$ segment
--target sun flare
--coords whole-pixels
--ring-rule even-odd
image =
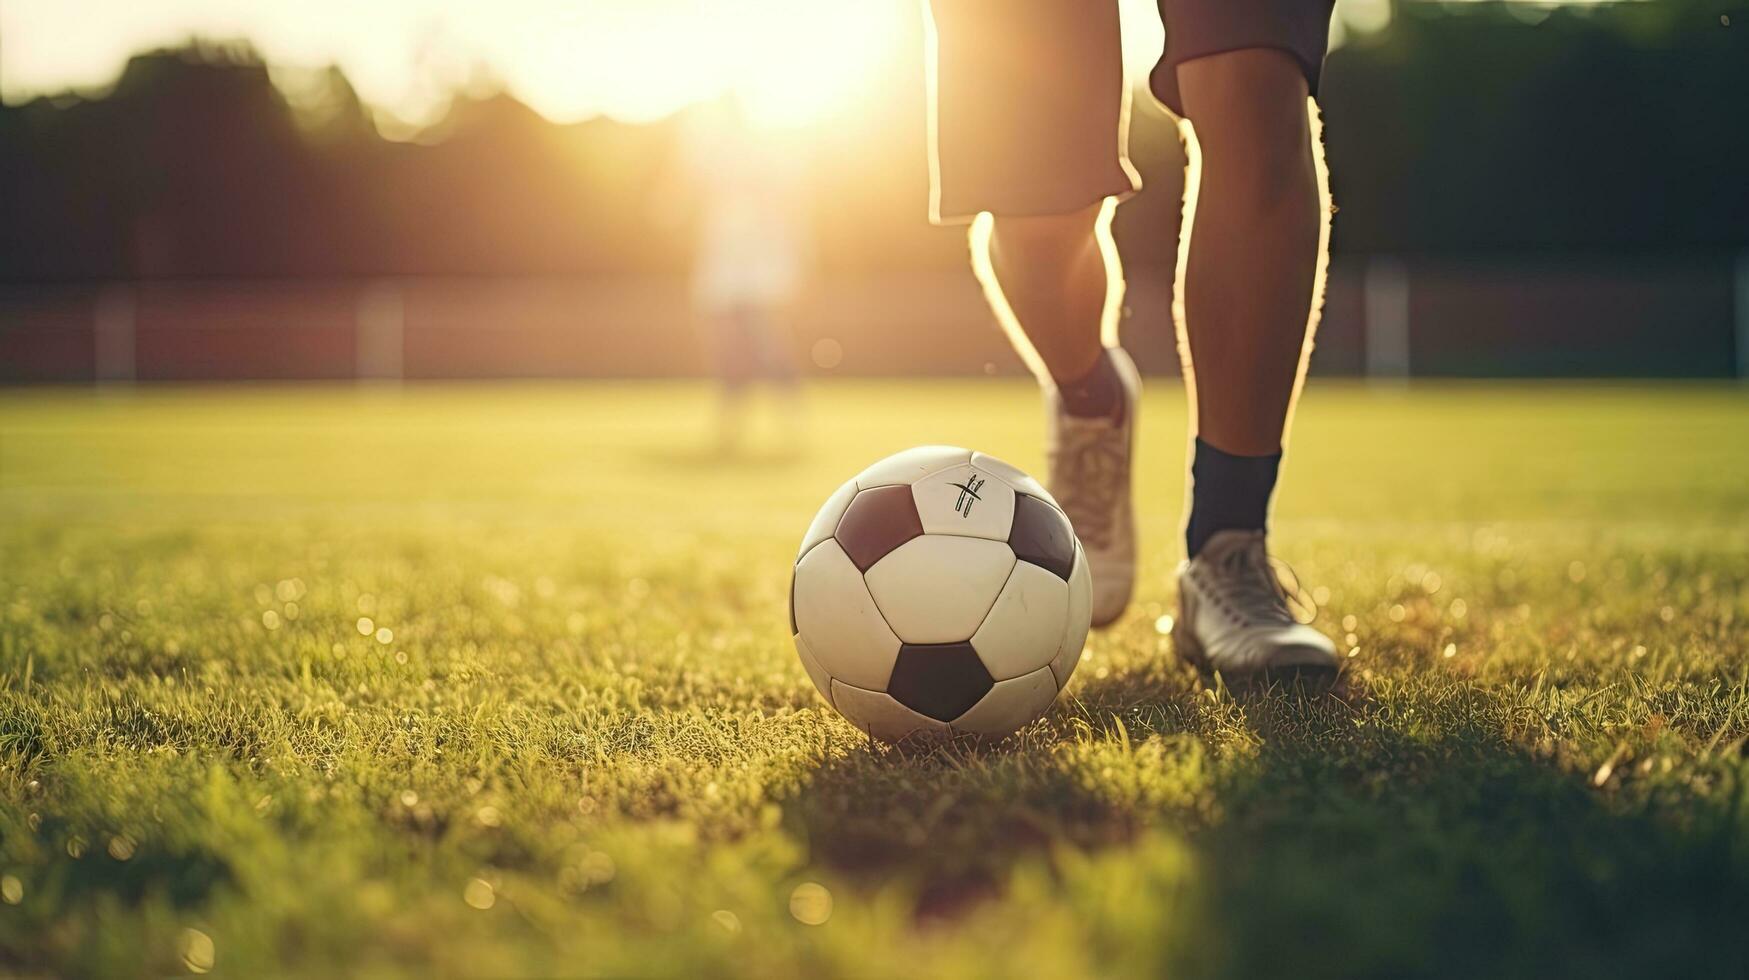
[[[130,53],[183,43],[190,37],[246,40],[282,74],[337,64],[367,102],[409,124],[424,125],[441,116],[454,90],[497,84],[548,117],[563,122],[604,115],[627,121],[646,122],[732,91],[739,94],[755,122],[787,126],[822,118],[888,71],[910,51],[905,27],[918,8],[901,0],[523,0],[488,6],[465,0],[379,0],[363,10],[344,0],[236,4],[230,0],[163,0],[147,9],[108,0],[14,0],[0,7],[0,90],[9,102],[70,89],[95,93],[113,83]]]

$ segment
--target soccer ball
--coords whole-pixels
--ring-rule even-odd
[[[1086,557],[1066,515],[1039,483],[1017,468],[982,453],[951,447],[927,446],[907,450],[873,464],[830,496],[805,533],[794,569],[791,592],[791,629],[801,661],[819,691],[840,714],[875,738],[894,742],[912,735],[1006,735],[1043,714],[1077,665],[1090,625],[1090,583]]]

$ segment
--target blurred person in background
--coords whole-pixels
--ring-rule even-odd
[[[1333,0],[1158,0],[1169,41],[1149,80],[1152,93],[1179,117],[1190,160],[1174,313],[1192,401],[1192,484],[1174,645],[1186,659],[1234,676],[1272,670],[1334,670],[1339,663],[1331,640],[1295,619],[1266,552],[1265,527],[1287,428],[1317,316],[1328,213],[1314,96],[1325,56]],[[1116,0],[931,0],[931,219],[942,224],[988,213],[973,224],[973,263],[999,318],[1021,345],[1035,349],[1049,417],[1049,483],[1087,549],[1092,574],[1094,623],[1107,625],[1121,614],[1132,592],[1137,551],[1130,486],[1140,379],[1116,337],[1122,280],[1109,228],[1113,201],[1141,188],[1126,155],[1128,108]]]
[[[786,446],[796,446],[803,421],[790,331],[795,305],[805,281],[806,247],[803,165],[798,147],[781,131],[759,125],[748,113],[741,98],[732,92],[690,113],[683,123],[678,157],[688,193],[667,196],[667,207],[686,207],[695,237],[691,285],[692,300],[719,385],[716,437],[719,452],[734,453],[743,446],[750,431],[753,388],[763,383],[779,398],[775,415],[784,432]]]

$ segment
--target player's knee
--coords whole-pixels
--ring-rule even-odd
[[[1305,72],[1289,53],[1273,49],[1246,49],[1194,59],[1178,66],[1181,93],[1202,155],[1205,183],[1212,178],[1255,203],[1267,204],[1316,192]]]
[[[1079,211],[1055,215],[995,216],[992,228],[992,248],[999,261],[1013,262],[1030,266],[1056,264],[1074,259],[1094,245],[1095,231],[1101,204]]]

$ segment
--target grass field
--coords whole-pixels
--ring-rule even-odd
[[[1448,386],[1390,392],[1317,385],[1306,399],[1275,519],[1277,547],[1322,604],[1317,623],[1352,650],[1346,684],[1333,691],[1227,691],[1178,667],[1159,617],[1172,611],[1184,406],[1174,383],[1157,384],[1144,412],[1145,563],[1136,607],[1094,639],[1066,695],[1044,720],[1007,743],[902,753],[871,746],[813,694],[786,635],[785,598],[792,551],[817,503],[869,460],[914,443],[958,442],[1039,468],[1038,411],[1024,386],[992,383],[830,385],[813,391],[804,449],[721,459],[706,451],[709,392],[684,385],[240,389],[0,392],[0,974],[503,974],[825,976],[1725,976],[1749,963],[1748,803],[1749,396],[1729,388]]]

